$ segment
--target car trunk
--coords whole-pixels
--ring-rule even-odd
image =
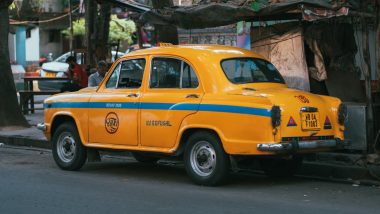
[[[281,122],[279,126],[278,131],[281,137],[281,141],[296,141],[317,140],[334,139],[334,129],[339,127],[333,127],[333,120],[336,120],[336,114],[328,103],[321,96],[298,90],[290,89],[282,84],[270,84],[246,84],[239,90],[242,95],[249,96],[249,95],[254,96],[265,97],[275,106],[279,106],[281,110]],[[235,90],[234,94],[237,94]]]

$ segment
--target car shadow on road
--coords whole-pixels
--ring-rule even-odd
[[[81,169],[82,173],[93,174],[109,177],[110,176],[114,178],[128,179],[129,181],[142,182],[154,182],[170,184],[193,184],[187,175],[182,163],[178,162],[173,163],[167,162],[155,164],[149,164],[136,162],[132,157],[128,160],[114,160],[110,159],[102,160],[102,162],[88,163]],[[224,187],[228,188],[230,187],[261,188],[266,188],[269,186],[287,186],[296,185],[300,183],[307,183],[308,179],[294,177],[288,178],[272,178],[256,172],[250,171],[240,171],[231,173]]]

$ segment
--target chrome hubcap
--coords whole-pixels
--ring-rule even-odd
[[[61,133],[58,139],[57,146],[57,152],[58,156],[63,162],[68,163],[72,161],[74,159],[76,150],[76,143],[74,138],[71,133],[67,132],[62,132],[64,133]]]
[[[191,150],[190,154],[190,158],[191,166],[194,172],[200,176],[209,176],[214,171],[216,164],[216,156],[215,151],[213,147],[209,142],[205,141],[200,141],[195,144]]]

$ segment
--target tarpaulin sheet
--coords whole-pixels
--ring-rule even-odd
[[[290,88],[294,88],[306,91],[310,91],[309,79],[306,61],[304,51],[303,37],[301,28],[296,28],[285,33],[281,35],[277,35],[262,39],[256,41],[252,43],[252,50],[255,52],[260,54],[266,58],[273,63],[282,75]]]
[[[300,7],[302,5],[314,8],[319,8],[336,11],[344,6],[348,7],[353,4],[346,3],[350,1],[340,1],[345,3],[335,3],[339,1],[314,0],[296,0],[292,1],[280,1],[280,3],[269,3],[265,5],[257,10],[255,10],[248,5],[239,5],[228,3],[234,1],[228,1],[225,3],[213,3],[201,4],[189,7],[179,7],[159,9],[152,9],[149,11],[144,12],[140,18],[143,23],[148,22],[152,24],[167,25],[172,25],[187,29],[205,28],[221,26],[235,23],[239,21],[249,20],[253,17],[268,16],[282,14],[294,10],[298,10],[301,14]]]

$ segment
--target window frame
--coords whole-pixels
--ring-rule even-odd
[[[194,68],[194,66],[186,60],[183,59],[178,57],[170,56],[152,56],[150,60],[149,76],[148,83],[148,87],[146,87],[150,90],[179,90],[177,89],[184,90],[192,90],[199,89],[201,84],[200,81],[199,76]],[[181,61],[181,65],[180,80],[179,87],[171,88],[155,88],[151,87],[152,74],[153,66],[153,60],[157,58],[172,59],[173,59]],[[182,88],[183,77],[184,63],[188,64],[191,69],[193,70],[198,82],[198,84],[196,88]]]
[[[113,90],[124,90],[137,89],[141,89],[143,85],[145,71],[147,66],[147,58],[145,57],[136,57],[138,58],[134,58],[120,59],[119,61],[115,62],[115,65],[111,67],[113,69],[107,77],[107,80],[104,85],[104,89]],[[119,84],[121,68],[121,66],[118,72],[119,72],[119,74],[117,78],[116,87],[112,88],[108,88],[107,86],[107,82],[109,81],[115,70],[119,65],[123,66],[120,64],[126,61],[130,61],[131,60],[144,60],[145,62],[145,64],[143,68],[141,82],[140,86],[135,88],[129,87],[118,88]]]
[[[114,87],[107,87],[107,85],[115,71],[119,65],[121,66],[121,63],[124,61],[122,60],[118,62],[117,63],[116,65],[111,68],[113,68],[109,75],[108,76],[107,81],[105,81],[104,88],[106,89],[110,89],[108,90],[113,89],[113,90],[115,89],[119,89],[117,88],[120,75],[120,72],[121,68],[119,69],[118,74],[119,72],[116,82],[116,86]]]

